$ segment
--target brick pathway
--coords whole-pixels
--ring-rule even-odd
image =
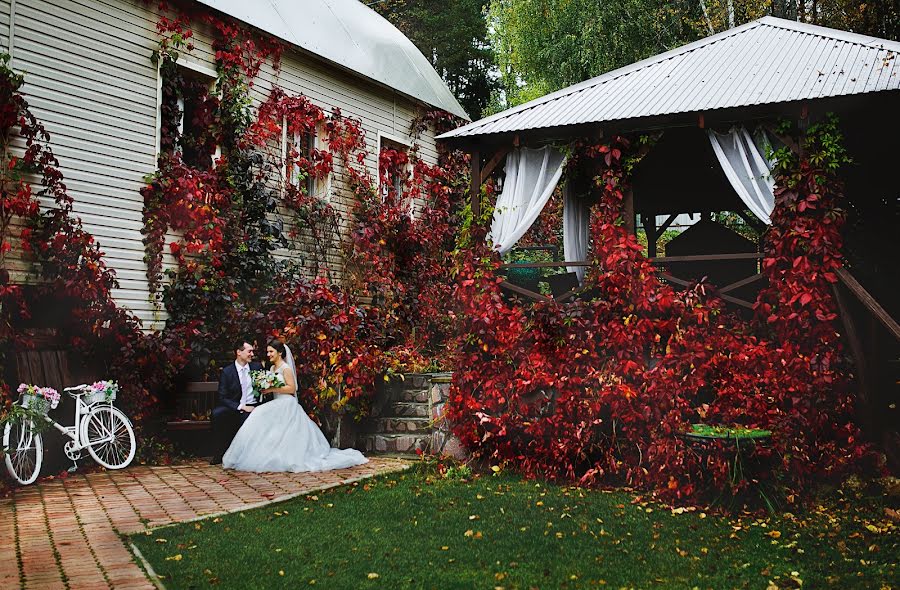
[[[280,473],[266,474],[226,471],[202,462],[170,467],[135,467],[121,471],[84,474],[18,489],[11,497],[0,501],[0,588],[92,590],[104,588],[154,589],[119,535],[143,531],[158,526],[283,500],[293,496],[404,468],[410,463],[399,459],[379,457],[362,466],[330,472],[294,474]]]

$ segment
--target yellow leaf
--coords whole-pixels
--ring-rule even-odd
[[[154,540],[156,541],[154,542],[161,543],[165,543],[168,541],[164,538],[158,538]]]
[[[771,537],[771,538],[776,539],[780,538],[781,534],[780,531],[774,530],[767,532],[766,534]]]
[[[280,575],[278,576],[284,576],[285,574],[286,573],[282,570],[279,570],[278,574]]]
[[[494,465],[492,467],[491,465],[491,470],[495,473],[499,473],[501,470],[500,466]]]
[[[374,572],[372,572],[367,574],[368,579],[375,579],[379,578],[379,574]]]
[[[165,560],[168,561],[181,561],[183,558],[182,554],[175,554],[177,555],[166,557]]]
[[[470,529],[466,531],[465,530],[464,536],[467,537],[471,537],[474,535],[474,531]]]
[[[449,546],[442,546],[441,549],[442,551],[446,551],[449,550]]]

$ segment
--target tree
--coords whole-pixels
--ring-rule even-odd
[[[491,39],[509,103],[513,104],[543,93],[559,89],[675,47],[703,36],[697,25],[701,17],[699,5],[685,1],[667,2],[659,0],[620,0],[605,2],[593,0],[493,0],[489,12]]]
[[[487,27],[482,0],[447,0],[437,5],[427,0],[386,0],[370,5],[410,39],[431,63],[469,115],[474,120],[480,117],[498,83],[493,74],[493,56],[487,38]]]
[[[895,40],[900,36],[900,11],[897,0],[875,0],[869,3],[853,0],[632,0],[492,0],[488,14],[490,38],[500,72],[504,97],[491,103],[491,111],[501,110],[704,37],[770,14],[784,18]]]

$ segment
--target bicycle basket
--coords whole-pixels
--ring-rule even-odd
[[[84,402],[89,405],[97,403],[111,403],[117,398],[118,386],[116,382],[104,381],[100,381],[93,384],[87,391],[83,398]]]
[[[33,411],[47,415],[51,407],[51,402],[42,396],[23,393],[21,396],[21,405]]]

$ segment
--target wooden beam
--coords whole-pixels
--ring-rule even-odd
[[[832,288],[846,336],[857,368],[857,375],[860,389],[856,411],[869,432],[871,427],[870,415],[868,411],[869,402],[868,377],[868,370],[865,353],[848,304],[838,285],[832,283]]]
[[[634,235],[635,233],[635,220],[634,199],[633,190],[628,187],[625,197],[625,203],[624,220],[626,229],[628,233]]]
[[[558,302],[563,302],[572,297],[578,290],[578,288],[567,291],[559,296],[553,298]]]
[[[760,273],[730,284],[723,287],[718,290],[720,294],[724,294],[752,283],[764,278],[764,275]]]
[[[500,283],[501,287],[513,292],[530,298],[539,301],[552,301],[552,299],[530,290],[508,282],[507,280]]]
[[[693,285],[693,283],[677,277],[665,272],[657,272],[660,278],[672,283],[685,287],[689,287]],[[720,293],[720,297],[724,300],[743,307],[752,309],[753,304],[745,300],[737,298],[732,296],[726,295]]]
[[[641,214],[641,217],[647,238],[648,246],[648,257],[652,258],[657,256],[657,240],[658,238],[656,224],[656,215],[646,212]]]
[[[666,281],[685,287],[689,287],[692,283],[683,279],[681,279],[670,274],[665,272],[657,272],[658,276]]]
[[[671,225],[675,220],[679,214],[671,214],[657,229],[657,234],[660,235],[664,233]]]
[[[473,224],[477,224],[481,214],[481,196],[480,192],[481,184],[481,171],[480,152],[474,150],[471,154],[470,187],[470,201],[473,218]]]
[[[835,272],[841,280],[847,287],[876,319],[900,342],[900,326],[883,308],[871,295],[850,273],[846,268],[840,268]]]
[[[761,233],[766,230],[766,225],[760,220],[754,216],[747,215],[746,211],[736,211],[736,214],[740,217],[757,232]]]
[[[753,309],[753,303],[747,301],[739,298],[723,294],[720,294],[720,297],[724,300],[743,307],[749,309]]]
[[[502,159],[510,152],[510,148],[506,147],[497,151],[485,165],[481,172],[480,178],[483,185],[493,172]]]
[[[544,262],[516,263],[509,263],[501,265],[500,268],[504,269],[513,268],[551,268],[571,266],[592,266],[592,261],[546,261]]]
[[[794,140],[788,136],[777,133],[773,124],[767,123],[763,125],[766,130],[783,143],[795,154],[800,155],[800,150],[799,145]]]
[[[649,259],[655,264],[665,264],[671,262],[711,261],[734,260],[761,259],[764,254],[756,253],[735,253],[731,254],[690,255],[680,256],[670,256],[653,258]]]

